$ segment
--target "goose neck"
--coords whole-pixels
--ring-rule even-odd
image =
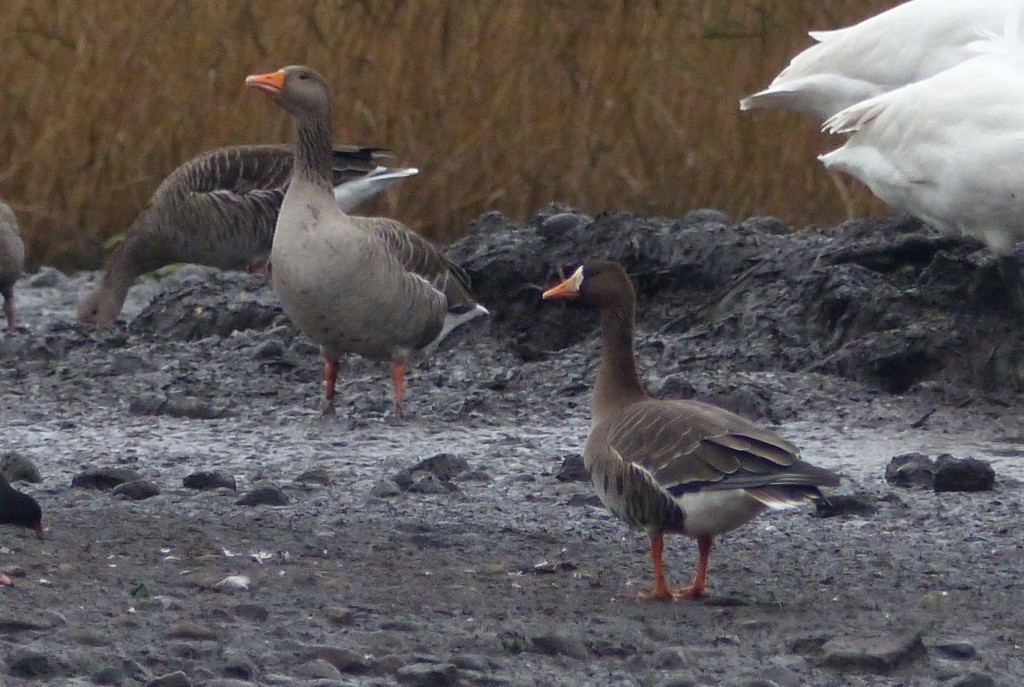
[[[296,118],[297,135],[296,135],[294,176],[328,189],[332,189],[331,160],[332,144],[329,108],[299,114]]]
[[[601,312],[602,347],[593,400],[594,416],[619,409],[623,406],[647,397],[638,373],[634,349],[634,308],[629,305],[620,304],[613,307],[604,307]]]

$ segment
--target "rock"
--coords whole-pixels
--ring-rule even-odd
[[[298,666],[292,671],[296,676],[314,679],[340,679],[343,675],[333,664],[323,659],[316,659]]]
[[[233,613],[238,617],[255,622],[263,622],[269,619],[270,614],[268,609],[262,605],[254,603],[242,603],[232,607]]]
[[[891,459],[885,470],[885,480],[894,486],[910,488],[931,488],[934,482],[934,464],[928,456],[917,452],[897,455]]]
[[[225,677],[246,680],[252,680],[256,674],[256,666],[246,655],[238,653],[230,653],[225,656],[222,672]]]
[[[10,674],[16,677],[28,679],[45,679],[55,677],[60,671],[59,663],[53,657],[29,648],[15,648],[6,660]]]
[[[821,648],[823,662],[828,666],[843,672],[869,672],[881,674],[887,673],[922,656],[925,652],[920,633],[905,633],[903,634],[889,634],[846,636],[837,637],[829,640]]]
[[[227,408],[215,406],[201,399],[188,397],[170,397],[160,394],[145,394],[132,398],[129,402],[129,414],[147,416],[163,416],[206,420],[223,418],[228,416]]]
[[[867,494],[854,494],[844,495],[834,494],[822,499],[815,500],[815,517],[826,518],[851,515],[864,516],[873,514],[878,511],[877,499]]]
[[[573,507],[582,507],[586,506],[603,507],[603,504],[598,496],[594,494],[574,494],[566,501],[566,505]]]
[[[396,481],[389,479],[381,479],[371,488],[370,495],[380,498],[387,498],[397,496],[403,493],[402,489]]]
[[[660,677],[658,681],[653,683],[655,687],[698,687],[698,682],[692,673],[680,670],[668,672]]]
[[[334,483],[331,475],[325,468],[313,468],[302,473],[293,479],[295,482],[305,484],[310,483],[325,486],[329,486]]]
[[[993,490],[995,481],[995,472],[989,463],[973,458],[958,459],[948,454],[938,456],[935,463],[933,488],[937,492],[972,492]]]
[[[115,496],[123,496],[130,500],[142,500],[156,496],[160,494],[160,489],[154,482],[144,479],[139,479],[122,483],[115,487],[112,493]]]
[[[693,657],[680,647],[665,647],[655,652],[651,661],[654,668],[660,670],[673,670],[685,667],[694,663]]]
[[[942,683],[942,687],[996,687],[996,680],[989,674],[981,672],[970,672],[953,678]]]
[[[56,288],[68,283],[69,278],[60,271],[52,267],[46,266],[41,266],[37,272],[27,278],[28,285],[33,288]]]
[[[325,614],[329,622],[333,625],[339,627],[348,627],[354,624],[356,615],[354,610],[350,608],[328,608]]]
[[[229,489],[233,491],[237,491],[236,481],[234,477],[226,472],[218,471],[203,471],[190,474],[183,478],[183,486],[186,488],[202,490],[211,490],[223,488]]]
[[[134,660],[114,656],[102,659],[104,665],[90,675],[92,682],[99,685],[120,685],[129,679],[135,682],[145,682],[150,676],[147,670]]]
[[[446,494],[458,491],[458,487],[448,481],[444,480],[429,472],[415,472],[406,490],[411,493],[430,494]]]
[[[931,647],[949,658],[962,659],[967,659],[974,658],[977,654],[977,650],[971,642],[964,640],[959,640],[950,639],[939,641],[931,645]]]
[[[152,679],[146,683],[146,687],[192,687],[192,682],[183,671],[175,671]]]
[[[281,506],[288,505],[290,500],[280,487],[272,484],[259,484],[236,501],[237,505],[254,506],[260,505]]]
[[[213,628],[186,621],[178,621],[171,623],[168,629],[168,636],[175,639],[200,640],[214,640],[218,639],[218,634]]]
[[[253,349],[252,354],[255,359],[260,360],[265,360],[279,358],[284,355],[284,348],[281,342],[273,339],[268,339],[261,342]]]
[[[452,663],[413,663],[399,668],[396,673],[396,677],[399,683],[411,687],[444,687],[457,684],[458,680],[458,668]]]
[[[551,656],[565,656],[580,660],[590,659],[590,653],[585,643],[578,638],[555,632],[532,637],[530,641],[530,650],[536,653]]]
[[[574,482],[590,482],[590,475],[585,466],[583,456],[577,453],[573,453],[565,456],[556,477],[559,481]]]
[[[21,481],[34,483],[38,483],[42,481],[41,473],[38,468],[31,459],[16,452],[12,451],[7,451],[0,460],[0,475],[6,478],[8,482],[16,482]]]
[[[309,647],[306,652],[308,657],[315,659],[323,659],[330,663],[342,673],[359,675],[369,672],[374,666],[364,654],[345,648],[319,645]]]
[[[126,468],[110,467],[89,468],[74,477],[72,481],[72,487],[77,488],[103,490],[111,490],[124,483],[141,479],[140,475],[134,470]]]

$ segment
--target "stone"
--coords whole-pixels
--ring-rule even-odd
[[[170,397],[160,394],[143,394],[132,398],[129,402],[129,414],[139,416],[163,416],[204,420],[225,418],[229,414],[226,408],[215,406],[199,398],[187,397]]]
[[[844,516],[865,516],[873,514],[878,510],[876,499],[872,496],[865,494],[856,494],[842,495],[834,494],[822,499],[816,499],[815,504],[815,517],[826,518]]]
[[[937,457],[935,464],[933,487],[936,492],[967,492],[988,491],[994,489],[995,477],[995,472],[989,463],[973,458],[958,459],[948,454],[944,454]]]
[[[314,679],[340,679],[343,675],[333,664],[326,660],[322,659],[316,659],[297,666],[293,672],[296,676]]]
[[[38,483],[42,481],[41,473],[38,468],[31,459],[16,452],[12,451],[7,451],[0,460],[0,475],[6,478],[8,482],[16,482],[21,481],[34,483]]]
[[[146,683],[146,687],[192,687],[192,682],[183,671],[176,671],[151,679]]]
[[[334,483],[331,475],[325,468],[314,468],[303,472],[293,479],[298,483],[308,484],[310,483],[325,486],[329,486]]]
[[[55,677],[60,671],[59,665],[54,658],[46,654],[27,648],[17,648],[6,659],[10,674],[16,677],[28,679],[43,679]]]
[[[885,469],[885,481],[894,486],[909,488],[931,488],[934,482],[934,465],[929,457],[921,453],[913,452],[894,456],[887,465]]]
[[[531,639],[530,648],[535,653],[551,656],[565,656],[583,661],[590,657],[590,653],[586,645],[581,639],[556,632],[537,636]]]
[[[444,687],[457,684],[458,680],[458,668],[452,663],[434,663],[418,662],[400,667],[396,673],[396,677],[399,683],[411,687]]]
[[[98,467],[85,470],[74,477],[72,481],[72,487],[77,488],[101,490],[111,490],[123,483],[141,479],[141,475],[136,471],[128,468],[110,467]]]
[[[652,663],[653,667],[659,670],[673,670],[682,668],[693,663],[692,657],[684,650],[678,647],[665,647],[655,652],[652,658]]]
[[[238,653],[230,653],[225,656],[222,672],[224,677],[245,680],[252,680],[256,674],[256,666],[246,655]]]
[[[887,634],[844,636],[832,638],[821,647],[823,662],[828,666],[843,672],[868,672],[881,674],[889,672],[924,655],[925,650],[920,633],[905,633],[901,634]]]
[[[216,630],[210,627],[187,621],[178,621],[171,623],[168,632],[168,636],[175,639],[202,640],[218,640],[218,635]]]
[[[930,646],[947,657],[958,659],[967,659],[974,658],[977,654],[977,650],[973,644],[965,640],[940,640]]]
[[[345,648],[321,645],[313,645],[307,651],[307,656],[313,659],[322,659],[329,662],[342,673],[353,674],[364,674],[370,671],[373,666],[364,654]]]
[[[263,622],[269,619],[270,614],[268,609],[263,605],[255,603],[243,603],[235,605],[232,609],[233,613],[238,617],[251,621],[258,622]]]
[[[671,671],[661,676],[659,681],[653,683],[655,687],[698,687],[698,682],[692,673],[685,671],[678,671]]]
[[[231,475],[225,472],[219,471],[202,471],[188,475],[183,478],[183,487],[192,489],[205,490],[213,490],[221,488],[229,489],[233,491],[237,491],[236,479]]]
[[[565,455],[562,464],[558,472],[555,476],[559,481],[574,482],[590,482],[590,475],[585,466],[583,456],[577,453]]]
[[[142,479],[138,479],[122,483],[114,488],[112,494],[115,496],[122,496],[130,500],[142,500],[156,496],[160,494],[160,490],[157,484],[150,480]]]
[[[288,505],[290,500],[280,487],[273,484],[265,483],[256,486],[236,501],[237,505],[254,506],[260,505],[281,506]]]

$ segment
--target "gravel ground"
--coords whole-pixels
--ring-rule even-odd
[[[74,304],[99,276],[41,271],[18,282],[21,328],[0,336],[0,454],[37,465],[42,481],[18,484],[44,507],[45,541],[14,528],[0,528],[0,570],[14,577],[15,587],[0,588],[0,685],[638,685],[643,686],[1024,685],[1021,518],[1023,341],[1001,306],[988,255],[934,237],[906,218],[797,232],[768,217],[734,225],[715,211],[697,211],[675,221],[616,213],[593,218],[554,206],[520,226],[497,214],[482,216],[449,254],[467,268],[493,317],[460,330],[409,375],[404,420],[394,421],[385,367],[353,358],[344,363],[338,417],[319,417],[320,363],[313,346],[287,324],[267,283],[259,277],[189,267],[159,281],[144,280],[132,291],[122,329],[99,334],[72,325]],[[856,495],[860,509],[822,518],[810,509],[768,514],[719,540],[711,558],[710,597],[697,602],[640,602],[634,594],[651,583],[645,538],[609,516],[577,469],[588,424],[588,394],[598,350],[593,314],[540,300],[536,289],[579,260],[600,255],[619,259],[633,272],[641,298],[637,353],[647,382],[655,395],[706,399],[770,424],[814,462],[844,474],[841,494]],[[965,494],[896,487],[883,479],[890,457],[912,451],[983,459],[996,470],[995,490]],[[665,556],[671,582],[689,578],[697,553],[689,540],[670,538]],[[203,490],[185,486],[186,478],[205,471],[223,486]]]

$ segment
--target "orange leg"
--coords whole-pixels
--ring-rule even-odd
[[[698,537],[699,558],[698,563],[693,581],[689,587],[682,588],[673,592],[674,598],[692,600],[700,597],[704,595],[705,591],[709,557],[712,548],[713,538],[709,534]]]
[[[334,401],[335,397],[336,379],[338,371],[338,360],[324,355],[324,369],[325,395],[322,408],[323,415],[335,415],[335,406]]]
[[[654,589],[650,592],[642,592],[638,594],[639,598],[649,600],[669,600],[673,599],[673,592],[669,589],[664,575],[662,555],[663,555],[663,536],[661,533],[651,534],[650,541],[650,551],[654,572]]]
[[[13,302],[13,297],[5,298],[3,306],[3,310],[6,317],[9,331],[15,331],[16,327],[16,317],[14,301]]]
[[[394,397],[396,413],[396,418],[400,419],[402,415],[402,405],[404,390],[404,383],[405,363],[402,361],[394,361],[391,366],[391,374],[394,390]]]

